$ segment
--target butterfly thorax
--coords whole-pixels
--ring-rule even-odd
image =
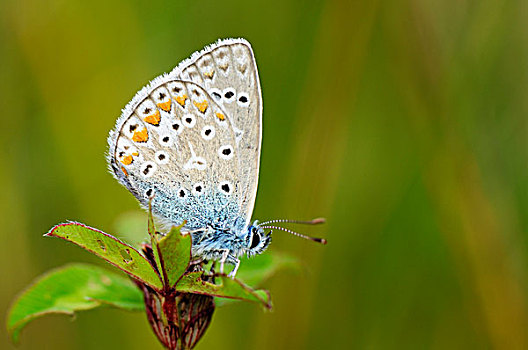
[[[217,261],[225,259],[227,263],[235,263],[238,257],[245,255],[249,257],[263,252],[267,247],[271,241],[271,234],[265,234],[263,229],[258,226],[258,222],[256,220],[254,223],[240,230],[236,228],[226,228],[219,225],[209,225],[202,229],[191,230],[193,244],[192,249],[193,257],[197,257],[206,260],[212,260]]]

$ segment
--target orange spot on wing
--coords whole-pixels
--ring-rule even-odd
[[[133,156],[137,156],[140,154],[137,152],[133,152],[132,154]]]
[[[126,176],[128,176],[128,173],[124,167],[121,167],[121,169]]]
[[[216,113],[216,117],[220,120],[222,121],[225,120],[225,116],[221,113]]]
[[[208,107],[208,103],[207,100],[203,100],[200,104],[200,102],[193,101],[193,104],[198,108],[200,112],[204,113]]]
[[[122,156],[121,163],[125,165],[130,165],[133,161],[133,157],[131,155],[127,155],[123,157]]]
[[[146,128],[143,128],[143,129],[139,131],[135,131],[132,137],[132,140],[136,142],[146,142],[148,139],[148,133]]]
[[[155,113],[148,116],[144,118],[144,121],[148,123],[156,126],[159,125],[160,119],[160,114],[159,110],[156,110]]]
[[[179,96],[178,96],[175,98],[176,102],[180,104],[183,107],[185,104],[185,102],[188,96],[184,94],[185,95]]]
[[[212,79],[214,75],[215,71],[213,70],[214,71],[204,73],[204,74],[207,78]]]
[[[171,107],[171,99],[168,100],[168,101],[160,103],[157,104],[158,107],[165,111],[170,111]]]

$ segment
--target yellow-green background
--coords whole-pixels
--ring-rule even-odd
[[[0,5],[0,228],[0,310],[3,318],[11,300],[38,274],[71,261],[100,262],[74,245],[41,236],[54,224],[71,218],[115,234],[115,221],[122,213],[138,209],[135,199],[105,170],[106,137],[121,109],[141,86],[157,75],[173,68],[180,60],[218,38],[241,36],[252,42],[259,67],[264,99],[264,136],[259,190],[254,217],[262,219],[327,217],[328,225],[301,230],[329,239],[325,247],[278,232],[270,249],[293,253],[306,265],[303,273],[283,272],[267,283],[275,304],[274,312],[266,313],[254,305],[241,303],[218,310],[198,349],[409,349],[528,348],[527,232],[528,224],[528,5],[526,1],[461,0],[343,1],[216,1],[133,1],[3,0]],[[158,346],[144,316],[107,308],[78,314],[74,322],[62,315],[36,320],[22,334],[20,349],[154,349]],[[12,348],[2,326],[1,348]]]

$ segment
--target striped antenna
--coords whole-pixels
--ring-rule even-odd
[[[265,229],[272,229],[281,230],[289,233],[293,235],[319,243],[326,244],[327,242],[325,239],[321,238],[316,238],[304,235],[288,229],[286,228],[275,226],[262,226],[262,224],[258,227]]]
[[[326,218],[315,218],[315,219],[308,221],[297,220],[281,219],[272,220],[264,222],[259,224],[259,226],[264,225],[276,223],[290,223],[299,224],[314,225],[321,224],[326,222]]]

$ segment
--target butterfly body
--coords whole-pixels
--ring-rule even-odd
[[[171,225],[185,224],[182,230],[192,234],[192,253],[195,258],[231,263],[238,267],[240,256],[259,254],[267,248],[271,238],[256,223],[250,222],[256,195],[260,157],[262,106],[259,78],[253,52],[249,43],[243,39],[222,40],[194,54],[169,73],[156,78],[139,92],[124,109],[109,137],[108,163],[112,173],[139,201],[145,208],[151,200],[152,211],[158,217]]]
[[[241,232],[235,232],[228,228],[222,228],[219,226],[210,226],[204,229],[200,229],[195,231],[191,231],[193,243],[193,255],[202,257],[206,260],[223,261],[236,265],[239,263],[238,257],[245,255],[252,256],[260,253],[265,250],[271,241],[271,234],[265,235],[264,231],[257,226],[256,222]]]

